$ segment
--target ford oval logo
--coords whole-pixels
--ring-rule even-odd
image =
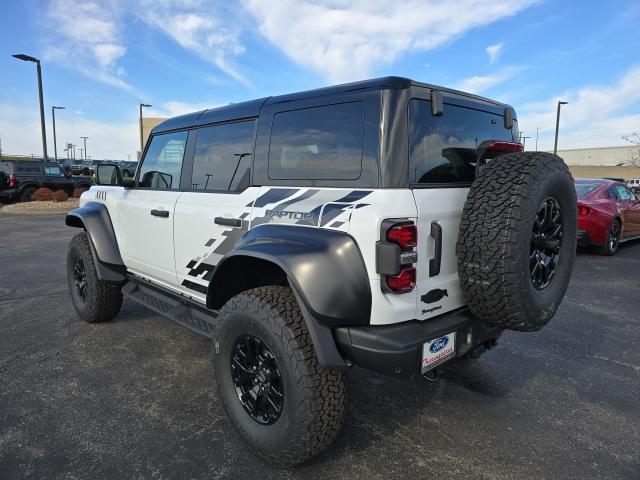
[[[447,345],[449,340],[448,337],[444,336],[434,340],[430,346],[429,349],[431,353],[435,353],[441,350]]]

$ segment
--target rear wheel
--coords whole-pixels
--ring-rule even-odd
[[[605,244],[600,247],[600,252],[604,255],[609,256],[613,256],[618,251],[621,232],[621,225],[619,219],[614,219],[609,227]]]
[[[19,199],[22,202],[27,202],[32,200],[32,196],[36,189],[35,187],[25,187],[20,194]]]
[[[79,316],[88,323],[95,323],[109,320],[116,316],[121,308],[123,297],[121,291],[122,284],[118,282],[108,282],[98,278],[88,237],[86,232],[82,232],[73,237],[69,245],[67,256],[67,275],[68,285],[73,305]]]
[[[474,315],[489,324],[520,331],[535,331],[546,325],[555,313],[566,291],[575,258],[576,240],[576,196],[571,175],[560,157],[542,152],[523,152],[504,155],[496,158],[481,169],[470,190],[463,211],[457,248],[459,277],[465,300]]]
[[[295,298],[289,287],[271,286],[249,290],[230,299],[220,311],[213,337],[214,341],[213,363],[218,394],[231,422],[242,438],[266,460],[282,466],[299,464],[314,456],[331,443],[340,429],[345,407],[345,380],[343,371],[322,368],[318,363],[310,335]]]

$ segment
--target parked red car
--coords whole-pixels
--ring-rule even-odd
[[[640,201],[636,195],[621,182],[605,179],[575,179],[575,186],[577,195],[578,221],[578,244],[582,246],[596,245],[604,255],[614,255],[618,249],[619,243],[625,241],[640,237]]]

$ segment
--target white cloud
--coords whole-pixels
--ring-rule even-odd
[[[496,63],[499,59],[502,53],[504,45],[502,42],[497,44],[488,46],[485,50],[489,58],[489,65]]]
[[[425,51],[438,47],[476,27],[489,24],[512,15],[533,4],[537,0],[461,0],[454,2],[444,2],[437,0],[411,0],[390,3],[384,0],[361,0],[354,2],[335,0],[316,1],[306,0],[245,0],[245,6],[256,18],[261,33],[296,62],[303,66],[325,74],[331,81],[343,81],[359,79],[367,76],[377,67],[390,64],[406,52]]]
[[[67,142],[82,145],[81,135],[88,136],[87,147],[89,155],[94,159],[127,159],[127,154],[131,154],[134,159],[139,139],[139,133],[137,119],[133,118],[121,123],[101,122],[67,114],[61,115],[56,117],[56,128],[59,158],[65,158],[64,146]],[[9,154],[28,154],[42,155],[42,147],[40,139],[40,123],[37,110],[24,106],[12,104],[0,104],[0,134],[2,138],[3,152]],[[48,153],[52,159],[54,155],[53,140],[50,121],[47,125]],[[78,146],[75,153],[79,157]]]
[[[461,81],[456,84],[455,88],[462,91],[478,94],[504,83],[512,78],[524,69],[524,67],[512,67],[503,68],[491,74],[483,76],[476,76],[470,77]]]
[[[68,0],[52,0],[47,11],[48,15],[47,23],[50,34],[44,49],[44,60],[55,61],[98,81],[127,90],[132,90],[132,86],[124,80],[125,72],[118,62],[126,53],[127,49],[121,37],[119,2],[100,2]]]
[[[539,149],[552,149],[555,127],[557,101],[562,100],[570,103],[562,107],[560,125],[559,148],[575,148],[620,145],[626,144],[620,137],[637,130],[640,123],[640,66],[635,66],[609,85],[599,85],[587,86],[577,90],[570,90],[544,101],[525,104],[520,108],[519,121],[520,129],[525,131],[527,135],[535,136],[536,127],[540,127],[540,138]]]
[[[200,0],[138,0],[138,5],[134,12],[138,17],[142,21],[166,34],[184,48],[194,52],[203,59],[211,63],[232,78],[251,88],[251,84],[247,78],[241,74],[235,63],[235,58],[243,53],[245,49],[239,39],[240,35],[240,28],[235,26],[237,22],[230,19],[234,14],[224,10],[224,6],[215,2]]]
[[[230,11],[228,6],[212,0],[132,0],[128,2],[121,0],[112,0],[107,2],[72,0],[51,0],[43,22],[47,25],[48,33],[45,43],[44,58],[73,69],[97,81],[128,90],[134,89],[126,79],[126,72],[119,62],[128,52],[123,27],[128,17],[134,17],[148,26],[160,31],[178,43],[181,47],[194,53],[240,83],[252,87],[250,83],[235,64],[235,59],[245,51],[240,39],[240,27],[236,27],[238,13]]]
[[[192,103],[177,101],[167,101],[160,108],[156,107],[149,109],[147,115],[151,117],[171,117],[218,107],[221,104],[205,103],[207,102],[197,103]]]

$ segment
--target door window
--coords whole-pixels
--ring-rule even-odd
[[[270,179],[305,180],[356,180],[361,176],[362,168],[364,115],[361,101],[302,109],[274,114],[269,152],[268,174]]]
[[[197,129],[191,184],[192,190],[212,191],[241,190],[249,185],[249,179],[254,143],[255,121],[250,121],[205,127]]]
[[[188,134],[186,131],[158,135],[154,135],[148,148],[141,167],[139,175],[139,187],[164,190],[175,190],[179,189],[184,153]]]
[[[46,176],[60,177],[64,177],[64,173],[60,167],[58,166],[45,166],[44,168],[44,172]]]
[[[514,130],[504,128],[504,118],[500,115],[455,105],[445,104],[443,116],[433,116],[431,112],[431,103],[424,100],[412,99],[409,104],[409,149],[410,181],[415,184],[470,183],[475,179],[476,150],[480,144],[487,140],[514,141]]]
[[[616,198],[622,201],[627,201],[635,199],[635,195],[629,190],[625,187],[620,185],[616,185],[614,188],[616,194]]]

